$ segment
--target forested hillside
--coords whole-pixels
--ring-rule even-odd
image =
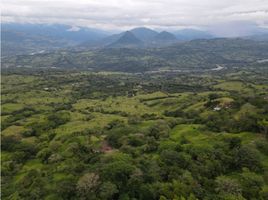
[[[267,64],[263,62],[258,64],[201,72],[161,72],[150,74],[134,74],[118,72],[94,72],[71,70],[18,68],[2,70],[2,111],[1,115],[2,131],[2,199],[44,199],[49,200],[84,199],[95,200],[117,199],[124,200],[131,199],[210,200],[266,200],[268,196],[268,144],[267,140],[268,118],[268,99]]]

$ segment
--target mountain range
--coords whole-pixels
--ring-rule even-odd
[[[1,24],[2,56],[29,54],[34,54],[40,52],[46,52],[53,51],[57,49],[68,48],[75,50],[77,50],[111,48],[141,48],[162,47],[169,46],[174,44],[197,39],[211,39],[217,37],[207,32],[194,29],[186,29],[169,32],[165,31],[160,32],[144,27],[140,27],[115,34],[92,28],[80,27],[56,24],[46,25],[48,24],[18,24],[13,23],[9,24]],[[262,40],[267,40],[267,34],[263,34],[261,35],[255,35],[247,37],[245,39]]]
[[[26,54],[30,54],[35,53],[41,51],[49,51],[61,48],[66,48],[70,47],[75,46],[85,41],[91,41],[91,42],[100,40],[108,36],[109,33],[97,29],[93,29],[82,27],[74,27],[66,25],[62,25],[30,24],[18,24],[13,23],[9,24],[1,24],[1,44],[2,56],[15,55]]]
[[[175,35],[166,31],[163,31],[159,33],[150,29],[146,28],[137,28],[118,34],[110,36],[100,41],[95,43],[96,46],[101,45],[105,45],[102,47],[113,48],[132,48],[151,47],[160,47],[169,45],[178,42],[178,40]],[[90,46],[85,45],[85,46],[90,47]]]
[[[121,33],[114,34],[97,29],[56,24],[22,24],[13,23],[9,24],[1,24],[2,46],[2,56],[26,54],[33,54],[41,51],[44,52],[52,51],[57,49],[66,48],[82,49],[107,48],[134,48],[157,47],[167,46],[180,41],[189,40],[198,38],[199,39],[206,38],[206,33],[195,30],[189,30],[186,32],[182,32],[178,31],[173,33],[165,31],[159,32],[148,28],[142,27],[135,28]]]

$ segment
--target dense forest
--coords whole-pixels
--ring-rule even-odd
[[[19,67],[3,69],[1,82],[2,100],[1,125],[2,161],[1,165],[2,181],[2,199],[17,200],[58,200],[62,199],[101,200],[115,199],[124,200],[268,200],[268,73],[267,62],[255,62],[254,59],[261,55],[257,53],[251,61],[245,51],[240,51],[239,66],[234,60],[235,53],[226,54],[232,62],[226,63],[216,70],[190,71],[158,71],[149,73],[97,72],[82,71],[75,69],[51,69]],[[43,62],[41,54],[34,57],[36,63]],[[224,60],[213,60],[212,65],[219,64]],[[240,63],[244,56],[248,57],[247,63]],[[21,60],[26,59],[25,63],[30,59],[26,56]],[[45,54],[44,59],[50,61]],[[205,59],[201,54],[199,58]],[[217,52],[217,47],[212,51]]]

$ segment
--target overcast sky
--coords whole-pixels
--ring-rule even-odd
[[[67,24],[77,26],[85,26],[111,30],[120,29],[127,29],[140,26],[145,26],[153,28],[171,29],[190,28],[213,29],[212,27],[218,27],[217,29],[224,31],[225,27],[236,28],[242,24],[243,28],[256,26],[268,28],[268,0],[1,0],[2,14],[2,22],[43,23],[54,23]]]

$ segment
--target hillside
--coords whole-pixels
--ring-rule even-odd
[[[171,33],[170,33],[166,31],[163,31],[161,32],[154,37],[154,40],[157,41],[172,41],[176,40],[176,36]]]
[[[138,49],[125,47],[135,47],[142,43],[130,33],[128,33],[120,39],[118,39],[119,43],[113,44],[126,48],[110,48],[94,50],[72,51],[59,51],[51,53],[46,53],[33,55],[10,57],[3,60],[3,67],[29,66],[33,68],[49,68],[78,69],[98,71],[104,70],[109,71],[139,72],[154,71],[163,69],[174,70],[191,70],[195,71],[213,69],[217,64],[221,64],[231,68],[236,67],[242,67],[245,65],[250,65],[256,63],[258,60],[267,59],[268,55],[268,43],[256,41],[239,39],[227,39],[195,40],[166,47],[160,48],[142,48]],[[251,51],[248,50],[250,47]]]
[[[74,200],[91,199],[99,200],[110,199],[139,199],[143,200],[174,199],[186,199],[190,200],[206,199],[265,200],[267,196],[268,149],[267,134],[268,111],[267,106],[268,83],[267,78],[267,64],[215,71],[186,72],[133,74],[116,72],[93,72],[77,70],[64,70],[65,62],[61,69],[27,68],[14,68],[2,69],[1,86],[1,149],[2,199],[70,199]]]
[[[136,37],[145,42],[147,42],[153,39],[153,38],[159,33],[151,29],[142,27],[138,27],[140,28],[136,28],[129,31],[132,32]]]
[[[137,38],[132,32],[128,31],[126,32],[117,40],[113,43],[108,46],[108,47],[117,48],[125,48],[138,47],[142,45],[142,41]]]
[[[268,200],[268,0],[241,0],[233,1],[197,0],[35,0],[2,0],[1,5],[1,40],[0,115],[1,177],[0,200]]]

